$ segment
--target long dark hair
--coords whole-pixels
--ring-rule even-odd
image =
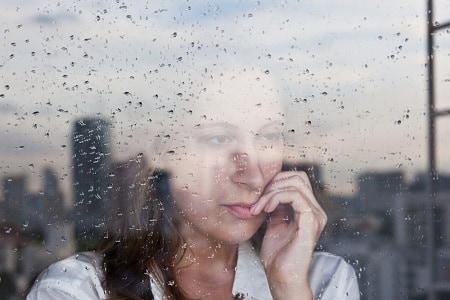
[[[129,201],[130,209],[124,213],[124,218],[116,228],[114,232],[108,232],[108,236],[98,249],[103,255],[104,280],[103,285],[108,294],[110,299],[155,299],[149,284],[151,280],[155,281],[156,285],[160,287],[164,295],[170,299],[178,299],[180,291],[176,288],[172,265],[176,256],[180,250],[181,238],[178,234],[177,226],[172,217],[172,206],[166,173],[157,170],[148,175],[138,174],[134,187],[123,201]]]

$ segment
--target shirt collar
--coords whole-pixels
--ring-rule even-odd
[[[238,294],[243,295],[245,299],[271,300],[272,299],[269,287],[264,269],[259,258],[249,242],[240,244],[238,248],[238,254],[235,277],[232,291],[235,296]]]

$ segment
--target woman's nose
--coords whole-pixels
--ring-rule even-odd
[[[248,151],[240,151],[235,153],[232,158],[233,163],[235,167],[235,171],[233,176],[233,180],[238,183],[246,186],[252,190],[262,190],[264,187],[264,175],[261,166],[257,151],[253,149],[245,149]]]

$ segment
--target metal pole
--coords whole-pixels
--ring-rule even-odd
[[[428,300],[436,300],[435,287],[435,231],[434,211],[435,205],[435,178],[436,174],[435,165],[435,123],[434,100],[434,52],[433,48],[434,44],[433,37],[434,32],[433,17],[433,0],[427,0],[427,59],[428,81],[428,177],[427,192],[429,199],[427,214],[427,255],[428,273],[429,277],[427,295]]]

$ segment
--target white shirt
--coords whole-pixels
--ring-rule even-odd
[[[103,274],[101,264],[101,256],[92,252],[83,252],[53,264],[41,273],[27,296],[26,300],[66,300],[73,299],[86,300],[94,300],[107,299],[106,294],[102,286]],[[328,300],[360,299],[360,295],[356,276],[353,268],[341,258],[334,255],[322,252],[315,252],[310,267],[310,283],[315,299]],[[233,285],[233,295],[240,294],[244,295],[244,299],[263,300],[268,300],[272,299],[264,270],[258,257],[249,244],[245,243],[239,246],[236,272]],[[151,287],[156,300],[163,300],[160,289],[153,281]]]

